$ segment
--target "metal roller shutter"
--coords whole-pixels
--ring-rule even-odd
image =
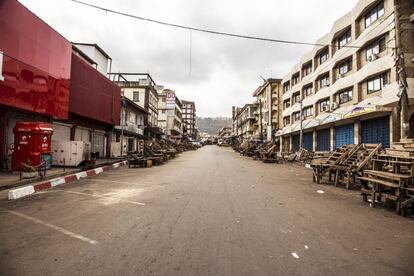
[[[304,144],[304,148],[310,151],[313,151],[313,132],[307,132],[309,133],[304,133],[303,139]]]
[[[80,141],[89,142],[91,141],[90,136],[90,134],[91,130],[86,128],[78,127],[76,127],[75,132],[75,141]]]
[[[377,118],[364,121],[361,122],[361,137],[362,143],[381,143],[384,148],[388,148],[390,145],[390,135],[389,116],[384,116],[386,117]]]
[[[290,137],[283,137],[282,140],[283,138],[282,142],[283,140],[283,152],[289,152],[290,142]]]
[[[300,137],[299,135],[295,135],[293,136],[292,137],[292,151],[294,152],[299,151]]]
[[[336,148],[338,148],[345,144],[354,144],[354,124],[349,124],[347,125],[337,126],[335,129],[335,144]]]
[[[63,142],[70,141],[70,139],[71,125],[56,123],[57,122],[53,122],[52,125],[53,131],[52,140],[59,141]]]
[[[330,151],[330,128],[325,129],[319,130],[317,132],[317,151]]]
[[[92,136],[92,146],[93,152],[97,152],[99,153],[99,157],[105,157],[105,138],[104,134],[96,132],[94,132]]]

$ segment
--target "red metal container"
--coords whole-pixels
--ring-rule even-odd
[[[53,131],[51,123],[39,122],[17,122],[13,130],[15,135],[14,150],[12,157],[12,167],[13,171],[18,171],[22,169],[22,163],[26,163],[29,159],[32,166],[39,166],[42,162],[42,155],[51,154],[51,143]]]

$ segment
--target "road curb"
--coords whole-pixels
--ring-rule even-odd
[[[54,178],[46,181],[35,183],[18,188],[9,190],[8,195],[8,199],[11,200],[18,199],[35,193],[43,190],[50,189],[54,187],[73,182],[80,180],[82,178],[84,178],[102,173],[111,169],[114,169],[126,165],[128,161],[122,161],[117,163],[89,170],[67,175],[60,177]]]

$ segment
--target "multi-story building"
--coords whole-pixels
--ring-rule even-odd
[[[309,150],[322,151],[330,151],[344,144],[363,143],[380,143],[387,148],[390,143],[399,139],[400,129],[398,105],[403,75],[401,69],[405,68],[408,86],[408,97],[411,104],[408,116],[413,127],[414,119],[412,104],[414,99],[414,83],[413,56],[414,52],[413,9],[413,1],[403,0],[360,0],[352,10],[335,22],[330,32],[318,40],[315,44],[327,46],[317,46],[303,57],[282,80],[283,90],[283,129],[277,134],[282,137],[281,145],[282,151],[296,151],[300,148],[299,133],[302,116],[303,146]],[[404,64],[398,57],[400,53],[404,54]],[[412,127],[411,138],[414,135]]]
[[[282,126],[282,103],[281,96],[282,94],[281,79],[276,79],[270,78],[265,81],[262,85],[257,88],[253,94],[253,96],[257,98],[256,102],[258,106],[255,113],[256,117],[255,130],[255,136],[260,138],[266,141],[270,141],[274,140],[277,129],[278,131]]]
[[[237,115],[240,107],[232,106],[232,136],[234,137],[238,137],[238,130],[237,119]]]
[[[256,123],[255,114],[256,109],[257,110],[258,106],[255,104],[247,104],[240,108],[236,108],[237,112],[235,116],[237,138],[238,136],[241,140],[246,139],[250,139],[254,137],[255,121]]]
[[[122,88],[122,92],[124,96],[143,108],[147,112],[144,117],[144,134],[148,139],[157,136],[164,134],[158,126],[158,100],[157,85],[148,73],[111,73],[110,75],[113,80]]]
[[[227,139],[231,137],[232,130],[232,126],[224,126],[218,131],[217,135],[218,139]]]
[[[144,118],[147,113],[144,108],[138,105],[130,99],[123,96],[120,103],[121,109],[120,124],[116,126],[114,130],[114,135],[112,135],[111,148],[111,157],[115,157],[126,156],[128,152],[133,152],[138,150],[138,140],[144,139]]]
[[[191,101],[182,100],[182,115],[184,127],[184,134],[188,136],[189,138],[196,139],[197,134],[196,121],[196,111],[195,102]]]
[[[179,140],[182,138],[183,132],[182,109],[182,103],[178,97],[176,96],[175,92],[169,89],[164,89],[159,95],[158,109],[159,113],[158,118],[158,124],[168,138]]]

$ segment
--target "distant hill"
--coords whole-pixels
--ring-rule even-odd
[[[196,124],[200,133],[205,132],[211,134],[209,135],[214,135],[224,126],[230,126],[232,123],[232,119],[227,117],[197,117],[196,120]]]

